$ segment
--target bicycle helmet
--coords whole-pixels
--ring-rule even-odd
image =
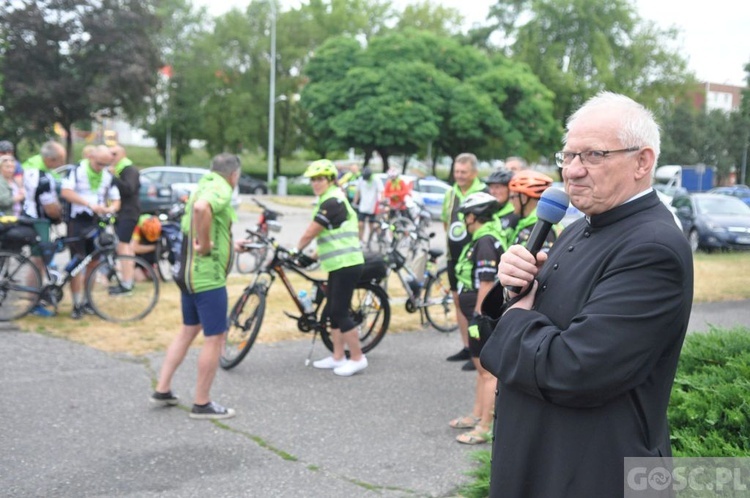
[[[333,162],[327,159],[322,159],[314,161],[310,164],[304,173],[304,177],[326,177],[334,180],[338,175],[338,171]]]
[[[364,180],[369,181],[372,175],[372,171],[370,167],[368,166],[369,167],[364,167],[362,171],[362,177]]]
[[[481,220],[490,220],[501,207],[500,203],[496,200],[494,196],[484,192],[475,192],[477,193],[470,194],[462,203],[459,208],[459,212],[465,215],[471,213]]]
[[[507,186],[513,177],[515,173],[511,171],[504,168],[499,168],[494,170],[484,182],[489,185],[492,184],[499,184]]]
[[[144,239],[150,242],[156,242],[159,238],[161,234],[162,230],[162,226],[160,221],[156,216],[152,216],[143,221],[140,228],[140,232]]]
[[[533,198],[539,199],[545,190],[552,185],[553,179],[541,173],[531,170],[523,170],[515,173],[508,185],[511,191],[521,193]]]
[[[399,172],[397,168],[393,167],[392,167],[388,169],[387,174],[387,178],[393,180],[391,179],[395,179],[399,177]]]
[[[14,148],[13,143],[7,140],[4,140],[0,141],[0,153],[12,153],[14,152]]]

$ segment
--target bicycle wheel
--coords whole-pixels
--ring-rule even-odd
[[[441,268],[434,277],[429,278],[425,288],[424,307],[425,314],[428,321],[435,329],[441,332],[452,332],[458,328],[456,313],[456,307],[450,287],[447,268]]]
[[[113,322],[122,322],[138,320],[146,316],[153,309],[157,302],[159,294],[159,280],[152,266],[140,257],[122,255],[106,256],[96,265],[86,281],[86,296],[89,304],[102,319]],[[118,293],[114,290],[122,285],[122,270],[124,265],[132,265],[134,278],[132,290],[124,293]]]
[[[162,235],[156,245],[155,251],[156,267],[160,278],[164,283],[173,280],[173,274],[172,270],[173,266],[170,261],[170,257],[173,257],[168,240],[167,240],[166,235]]]
[[[42,279],[40,273],[34,264],[27,258],[20,254],[0,251],[0,321],[10,321],[20,318],[29,313],[39,300],[42,284]]]
[[[221,368],[228,370],[238,365],[249,352],[259,332],[264,315],[266,299],[265,293],[255,287],[246,288],[242,295],[233,306],[228,319],[228,330],[225,344],[220,359]]]
[[[355,288],[350,307],[350,311],[356,325],[356,331],[359,337],[363,354],[369,352],[382,340],[386,333],[390,322],[390,306],[387,295],[381,287],[369,282],[359,282]],[[321,333],[321,338],[328,349],[333,352],[333,343],[326,327]],[[350,352],[346,351],[347,357]]]

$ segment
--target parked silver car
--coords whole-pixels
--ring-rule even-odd
[[[153,183],[163,185],[170,185],[172,189],[175,193],[183,192],[189,194],[196,190],[198,181],[211,171],[206,168],[182,166],[155,166],[141,169],[141,177],[144,177]],[[239,188],[236,186],[234,190],[231,203],[233,208],[237,209],[241,202],[239,194]]]

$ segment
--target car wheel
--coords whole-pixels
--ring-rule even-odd
[[[699,247],[699,236],[698,231],[694,229],[689,232],[688,238],[691,249],[694,253],[698,251]]]
[[[254,188],[252,192],[255,195],[264,195],[266,192],[264,188],[260,186],[258,186]]]

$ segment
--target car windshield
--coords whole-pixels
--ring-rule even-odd
[[[715,197],[706,197],[696,198],[696,205],[699,212],[703,214],[724,215],[750,215],[750,207],[733,197]]]

